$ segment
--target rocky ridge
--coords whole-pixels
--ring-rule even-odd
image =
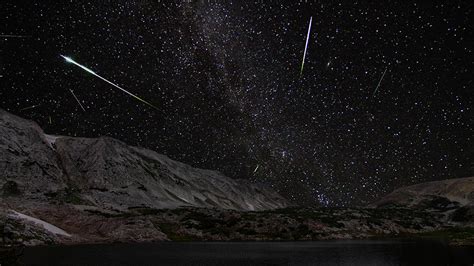
[[[290,204],[277,193],[267,187],[251,183],[245,180],[237,180],[229,178],[216,171],[194,168],[147,149],[130,146],[118,140],[109,137],[91,138],[80,138],[48,135],[34,122],[20,118],[0,109],[0,174],[0,185],[4,196],[17,197],[26,200],[86,205],[111,210],[125,210],[136,207],[162,208],[195,207],[210,207],[240,210],[262,210],[286,207]]]

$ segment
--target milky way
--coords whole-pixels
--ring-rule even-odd
[[[426,181],[473,175],[473,115],[472,4],[468,1],[437,4],[397,1],[356,4],[352,1],[334,2],[297,1],[275,2],[185,1],[172,4],[156,1],[136,1],[58,1],[54,3],[30,3],[22,6],[16,1],[3,1],[4,26],[0,34],[30,36],[26,38],[0,38],[0,72],[1,76],[0,107],[19,115],[36,121],[50,134],[95,137],[105,135],[117,138],[130,144],[146,147],[197,167],[219,170],[231,177],[248,179],[270,185],[295,202],[304,204],[347,205],[366,204],[400,186]],[[110,85],[58,60],[58,54],[73,55],[78,61],[144,99],[150,99],[157,111],[116,90],[111,90]],[[310,17],[314,17],[303,74],[300,78],[301,56]],[[73,90],[88,112],[83,112],[68,90]]]

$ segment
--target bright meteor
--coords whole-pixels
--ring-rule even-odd
[[[303,58],[301,66],[300,75],[300,76],[302,75],[305,61],[305,59],[307,51],[308,45],[311,29],[312,21],[312,17],[310,17],[309,27],[308,29],[306,41],[305,46]]]
[[[104,78],[96,73],[92,70],[76,62],[72,59],[71,58],[66,56],[61,55],[59,55],[67,61],[65,62],[71,63],[81,68],[87,72],[99,78],[113,86],[119,89],[127,94],[144,103],[158,110],[158,108],[148,102],[133,94],[119,86]]]

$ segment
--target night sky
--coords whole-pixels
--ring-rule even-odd
[[[451,1],[441,4],[400,1],[343,2],[295,1],[185,1],[166,3],[155,0],[123,1],[31,1],[23,6],[16,1],[1,1],[2,21],[0,28],[0,36],[0,107],[20,116],[35,120],[49,134],[92,137],[111,136],[130,144],[148,148],[199,168],[216,169],[233,178],[244,178],[270,185],[297,203],[341,206],[366,204],[400,186],[435,180],[473,175],[474,149],[473,36],[472,1]],[[78,67],[65,61],[60,55],[68,56],[105,78],[156,106],[152,108]],[[310,17],[312,25],[303,75],[300,71]],[[85,110],[77,103],[70,90],[77,96]]]

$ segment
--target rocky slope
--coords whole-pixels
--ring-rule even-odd
[[[111,210],[125,210],[138,207],[161,208],[174,208],[186,206],[197,207],[211,207],[240,210],[262,210],[286,207],[289,203],[278,194],[270,189],[242,180],[235,180],[224,176],[218,172],[194,168],[147,149],[129,146],[118,140],[106,137],[95,138],[80,138],[48,135],[34,122],[20,118],[0,109],[0,186],[4,197],[17,200],[21,199],[36,202],[44,201],[56,203],[69,203],[77,205],[84,205]]]
[[[379,200],[374,205],[378,207],[389,206],[400,206],[414,208],[429,208],[437,210],[442,210],[455,209],[461,207],[474,205],[474,177],[468,177],[464,178],[451,179],[422,183],[397,189],[391,193]]]
[[[29,206],[22,206],[21,213],[29,217],[36,217],[41,223],[32,223],[28,220],[22,219],[13,213],[7,215],[9,230],[15,234],[15,238],[22,239],[26,244],[45,243],[64,243],[139,242],[165,240],[182,241],[197,240],[201,241],[264,240],[307,240],[367,238],[377,236],[389,236],[432,231],[442,227],[442,223],[435,214],[407,209],[371,209],[357,208],[334,209],[328,208],[310,209],[292,208],[271,210],[256,212],[246,212],[224,209],[196,208],[161,209],[140,208],[118,213],[106,213],[99,210],[82,210],[72,206],[55,206],[38,204],[33,208]],[[58,225],[65,233],[59,234],[45,228],[44,223]]]
[[[465,226],[474,227],[474,177],[468,177],[464,178],[450,179],[445,180],[429,182],[414,185],[400,188],[387,195],[372,205],[372,207],[386,208],[389,207],[399,207],[424,210],[431,212],[436,212],[442,214],[442,219],[450,223],[461,223]]]
[[[125,242],[179,241],[279,241],[345,239],[422,237],[422,236],[443,238],[454,244],[474,244],[474,227],[468,227],[463,223],[447,221],[441,213],[405,208],[291,208],[252,212],[245,212],[227,209],[205,208],[188,208],[166,209],[137,208],[122,212],[109,213],[96,209],[82,209],[72,205],[49,205],[40,203],[33,206],[21,205],[18,212],[27,217],[34,217],[40,223],[19,217],[10,211],[5,216],[0,210],[0,220],[5,220],[12,238],[29,245],[44,244],[71,244]],[[59,234],[50,228],[58,227],[63,232]]]

